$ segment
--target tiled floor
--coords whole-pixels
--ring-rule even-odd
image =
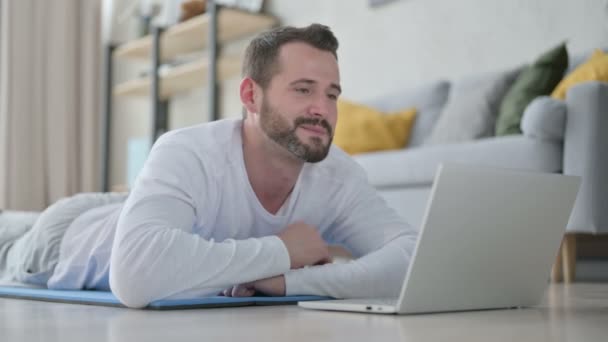
[[[572,286],[554,285],[550,287],[542,304],[535,308],[516,310],[503,310],[404,316],[388,316],[364,314],[308,311],[294,306],[234,308],[159,312],[5,299],[0,299],[0,341],[111,341],[115,342],[148,341],[174,342],[179,341],[308,341],[490,341],[597,341],[608,342],[608,284],[577,284]]]

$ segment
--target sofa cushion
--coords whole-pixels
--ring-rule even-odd
[[[447,99],[450,87],[450,84],[446,81],[440,81],[413,88],[407,88],[403,90],[390,93],[381,97],[365,102],[368,105],[383,112],[394,112],[413,107],[417,109],[417,114],[409,141],[408,147],[414,147],[422,145],[425,139],[429,136],[442,109]]]
[[[496,119],[500,102],[519,73],[519,69],[496,73],[489,73],[467,78],[452,83],[447,101],[435,125],[431,134],[426,141],[426,144],[438,144],[469,141],[494,135]]]
[[[567,107],[566,103],[548,96],[543,96],[537,98],[531,102],[526,109],[523,116],[521,126],[524,135],[537,139],[555,141],[563,141],[565,130],[565,126],[567,111]]]
[[[395,113],[385,114],[363,105],[344,100],[338,100],[338,119],[333,142],[349,154],[395,149],[401,149],[407,144],[412,126],[416,115],[416,110],[412,108]]]
[[[568,64],[568,58],[567,51],[564,43],[541,55],[533,64],[522,71],[513,85],[507,93],[501,103],[496,128],[496,135],[521,134],[520,125],[524,110],[531,101],[538,96],[549,95],[562,78]]]
[[[568,89],[577,84],[590,81],[599,81],[608,82],[608,55],[601,50],[597,49],[593,54],[589,60],[579,66],[562,80],[557,86],[552,93],[551,96],[557,99],[564,100]]]
[[[579,53],[571,55],[569,55],[569,62],[568,67],[565,73],[567,75],[569,74],[590,58],[598,49],[594,49],[594,50],[587,51],[583,53]],[[608,47],[603,47],[605,48],[599,49],[607,53],[608,51]]]
[[[562,168],[562,143],[532,139],[522,135],[509,136],[476,140],[477,141],[455,144],[426,146],[421,148],[363,154],[359,155],[354,158],[367,172],[369,181],[376,187],[423,186],[432,184],[438,165],[443,162],[455,162],[488,166],[547,172],[559,172]]]

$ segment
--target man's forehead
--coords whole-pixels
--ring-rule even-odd
[[[322,83],[331,83],[339,85],[340,75],[337,61],[331,52],[318,49],[305,43],[288,43],[281,47],[278,60],[277,70],[284,81],[291,82],[302,79],[306,79]]]

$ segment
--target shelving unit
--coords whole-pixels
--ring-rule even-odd
[[[205,85],[208,74],[209,63],[207,59],[200,60],[177,66],[173,68],[165,74],[160,76],[160,86],[159,95],[161,100],[167,100],[174,95],[180,92]],[[144,77],[127,81],[117,85],[114,88],[114,96],[146,96],[150,94],[150,90],[152,79],[151,77]],[[225,58],[219,58],[217,62],[218,80],[223,81],[239,73],[241,66],[241,59],[238,57],[227,57]]]
[[[185,53],[205,49],[208,45],[208,34],[211,18],[208,12],[171,27],[164,32],[161,38],[161,60],[164,61]],[[217,20],[218,30],[217,43],[223,44],[269,28],[276,24],[276,19],[270,16],[259,14],[253,14],[229,8],[224,8],[218,12]],[[153,42],[153,35],[148,36],[123,44],[114,51],[114,56],[118,58],[145,59],[150,59]]]
[[[148,96],[151,102],[153,123],[151,142],[167,131],[168,117],[168,102],[174,94],[199,87],[208,86],[209,92],[208,99],[209,105],[205,114],[211,113],[214,120],[220,118],[217,110],[218,82],[231,78],[239,74],[241,66],[241,56],[218,56],[219,46],[251,35],[276,25],[278,21],[272,16],[247,12],[230,8],[222,8],[213,1],[208,0],[206,13],[165,29],[160,27],[155,27],[152,34],[123,44],[106,46],[104,67],[106,71],[104,92],[105,92],[103,134],[104,141],[102,155],[103,160],[102,181],[103,191],[110,190],[109,181],[110,143],[113,96]],[[129,80],[113,86],[112,73],[114,59],[133,59],[151,62],[151,76]],[[207,57],[176,66],[161,75],[158,71],[161,64],[184,54],[200,51],[206,49]]]

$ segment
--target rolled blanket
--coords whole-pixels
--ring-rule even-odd
[[[17,240],[26,234],[33,226],[40,215],[40,212],[22,211],[0,210],[0,280],[4,280],[7,276],[5,273],[7,256],[9,250]]]
[[[0,228],[0,279],[28,283],[45,286],[58,262],[60,246],[63,237],[70,224],[79,216],[92,209],[118,202],[123,202],[127,198],[127,193],[83,193],[62,199],[50,206],[41,213],[37,213],[36,219],[30,216],[29,226],[24,225],[25,219],[17,221],[22,225],[12,224],[5,230],[12,232],[6,234],[6,239]],[[8,227],[9,217],[15,222],[16,215],[10,215],[6,218]],[[18,217],[25,217],[23,213]],[[2,246],[4,240],[8,241]],[[0,217],[9,212],[4,212]]]

